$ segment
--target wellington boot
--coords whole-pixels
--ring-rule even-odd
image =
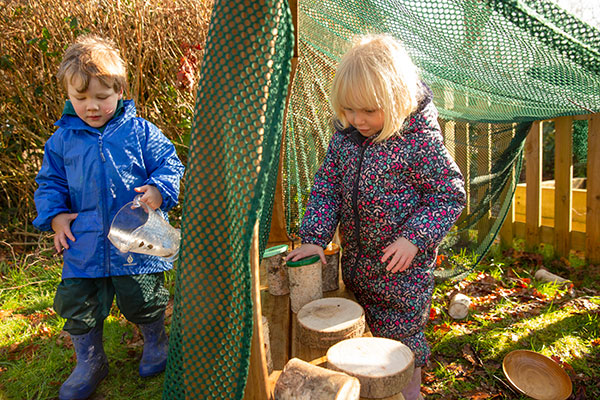
[[[82,400],[90,397],[98,385],[108,375],[108,363],[106,355],[103,348],[102,339],[102,334],[103,324],[98,325],[85,334],[79,335],[70,335],[77,358],[77,365],[69,377],[60,388],[59,395],[59,400]]]
[[[419,400],[424,398],[420,395],[421,381],[421,368],[419,367],[414,369],[414,372],[410,382],[408,384],[402,391],[403,397],[404,395],[405,400]]]
[[[164,316],[161,316],[159,320],[148,324],[140,324],[139,327],[144,338],[143,352],[139,367],[139,373],[141,377],[149,377],[165,371],[168,353],[168,338],[165,331],[164,320]]]

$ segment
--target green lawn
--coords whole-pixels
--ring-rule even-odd
[[[600,266],[591,266],[576,257],[571,260],[553,260],[547,256],[511,250],[503,253],[495,247],[474,273],[462,281],[441,283],[436,286],[430,324],[426,332],[434,350],[430,364],[424,371],[423,392],[428,399],[524,399],[510,388],[502,370],[502,358],[514,349],[529,349],[550,356],[564,368],[572,379],[577,399],[600,399]],[[70,374],[76,360],[67,334],[61,331],[63,321],[52,310],[54,291],[60,279],[60,259],[47,252],[32,252],[22,255],[3,253],[0,265],[0,399],[56,399],[61,382]],[[114,308],[105,325],[105,347],[110,363],[110,375],[102,382],[93,398],[117,400],[134,399],[161,399],[163,375],[149,379],[141,379],[137,372],[143,342],[138,330]],[[469,317],[455,322],[445,313],[451,295],[459,290],[472,298]],[[572,280],[575,285],[567,286],[536,282],[532,275],[540,265],[545,265],[554,272]],[[174,272],[167,275],[167,284],[172,294],[174,289]],[[172,306],[166,318],[169,324]]]

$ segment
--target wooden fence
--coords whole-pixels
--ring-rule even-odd
[[[600,263],[600,113],[573,117],[568,116],[554,119],[555,129],[555,179],[553,185],[543,184],[542,179],[542,134],[544,121],[534,123],[528,135],[525,146],[525,155],[526,183],[519,185],[507,217],[502,227],[500,236],[503,243],[511,245],[513,238],[523,238],[528,248],[533,248],[542,243],[553,244],[557,256],[568,256],[570,250],[583,251],[590,263]],[[572,132],[574,119],[588,119],[588,145],[586,190],[574,189],[572,173]]]

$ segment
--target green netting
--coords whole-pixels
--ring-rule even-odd
[[[385,31],[401,39],[421,71],[424,81],[433,89],[446,144],[465,175],[469,203],[456,229],[444,244],[445,251],[470,248],[479,260],[492,243],[508,209],[521,164],[524,141],[532,121],[600,110],[600,33],[546,0],[442,0],[398,1],[300,0],[298,4],[299,28],[299,58],[287,114],[282,176],[288,234],[295,237],[315,171],[321,162],[332,133],[330,108],[327,100],[336,64],[355,34]],[[276,179],[284,107],[288,83],[293,42],[290,16],[286,1],[267,0],[239,2],[215,2],[198,93],[187,176],[187,189],[183,221],[181,262],[177,272],[175,304],[164,393],[165,399],[241,399],[246,381],[252,329],[252,311],[249,254],[254,223],[260,221],[261,254],[267,240]],[[459,269],[438,272],[438,276],[455,276],[466,271]]]
[[[251,297],[250,248],[255,222],[260,221],[261,254],[267,241],[279,158],[283,115],[289,81],[293,43],[291,17],[285,1],[265,0],[258,2],[215,2],[198,91],[187,174],[187,189],[182,226],[182,250],[177,275],[174,313],[169,343],[170,347],[163,398],[168,399],[237,399],[242,398],[248,373],[253,307]]]
[[[466,178],[468,205],[456,228],[443,244],[443,251],[470,251],[471,265],[435,271],[438,277],[457,276],[474,268],[493,242],[507,213],[519,175],[524,141],[532,121],[567,115],[585,114],[600,111],[600,32],[567,13],[548,0],[426,0],[401,1],[299,0],[299,64],[293,83],[290,110],[287,115],[283,174],[288,234],[296,237],[314,175],[322,160],[333,131],[330,122],[332,115],[327,99],[337,63],[355,35],[367,33],[389,33],[403,41],[410,55],[421,70],[422,78],[432,89],[446,143]]]

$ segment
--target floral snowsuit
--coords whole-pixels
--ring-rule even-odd
[[[334,133],[323,163],[317,173],[300,230],[301,241],[325,247],[331,240],[338,224],[342,247],[342,275],[346,287],[353,291],[359,303],[364,307],[368,324],[373,335],[400,340],[413,350],[416,367],[426,365],[430,350],[424,335],[424,328],[429,316],[434,281],[433,274],[438,245],[459,217],[465,203],[464,181],[459,169],[444,146],[437,119],[438,113],[431,100],[431,92],[425,87],[425,93],[417,111],[408,118],[400,135],[392,137],[380,143],[374,143],[352,127]],[[386,263],[381,262],[383,250],[401,235],[417,246],[419,250],[410,267],[402,272],[392,273],[385,270]]]

